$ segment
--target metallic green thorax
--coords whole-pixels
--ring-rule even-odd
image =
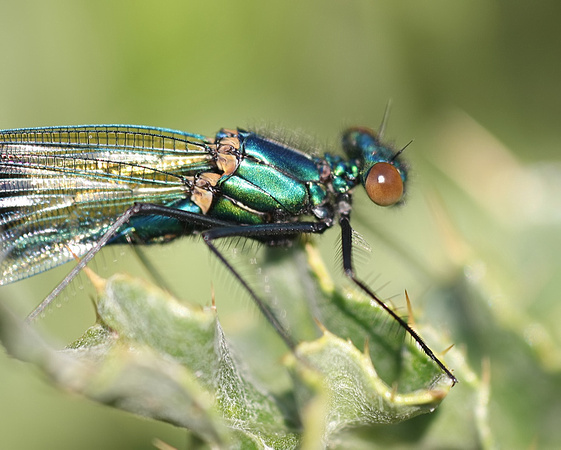
[[[222,219],[246,223],[263,223],[279,221],[304,215],[317,215],[326,201],[329,187],[328,182],[329,177],[325,177],[325,163],[301,152],[253,133],[239,130],[236,137],[240,140],[237,170],[233,173],[222,176],[217,184],[219,194],[216,202],[207,213]],[[217,140],[221,139],[219,133]]]

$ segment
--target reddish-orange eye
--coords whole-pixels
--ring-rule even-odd
[[[403,194],[404,186],[400,175],[397,169],[390,163],[380,162],[373,165],[368,174],[365,184],[365,188],[370,199],[375,203],[381,206],[389,206],[399,202]]]

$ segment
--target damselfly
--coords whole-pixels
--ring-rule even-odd
[[[384,207],[402,202],[407,179],[407,169],[400,152],[382,143],[378,134],[366,128],[350,128],[343,135],[342,143],[346,158],[329,154],[313,157],[295,148],[251,131],[221,129],[214,138],[162,128],[122,125],[97,125],[0,130],[0,284],[11,283],[67,262],[77,255],[82,259],[64,279],[30,315],[30,320],[40,314],[103,246],[130,242],[140,244],[167,242],[183,235],[200,234],[208,247],[243,286],[289,347],[296,345],[273,312],[215,245],[215,240],[230,237],[245,237],[270,245],[286,245],[304,233],[322,233],[338,222],[341,231],[343,269],[347,277],[396,321],[455,383],[453,375],[412,328],[355,275],[352,259],[352,229],[350,223],[352,190],[361,183],[373,202]]]

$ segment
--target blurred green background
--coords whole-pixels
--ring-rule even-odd
[[[553,448],[559,436],[558,422],[561,412],[558,351],[561,338],[555,318],[559,318],[561,35],[558,24],[561,8],[557,2],[480,1],[5,1],[0,7],[0,128],[113,122],[154,125],[213,135],[220,127],[277,126],[315,137],[318,143],[335,145],[345,125],[378,126],[388,100],[392,100],[392,111],[386,135],[397,147],[416,140],[407,151],[412,166],[409,203],[397,211],[385,212],[365,204],[362,193],[356,194],[356,226],[373,248],[371,273],[388,282],[383,295],[400,295],[407,288],[424,320],[450,333],[450,341],[467,346],[468,359],[477,373],[483,356],[491,360],[491,430],[497,442],[526,449],[532,444]],[[183,430],[152,422],[56,391],[31,366],[0,356],[0,436],[3,448],[151,448],[151,439],[157,437],[179,447],[185,442]],[[189,239],[152,252],[171,279],[185,280],[178,290],[205,301],[210,298],[208,267],[214,267],[204,249]],[[67,272],[67,267],[0,289],[0,298],[23,314],[29,312]],[[46,319],[64,340],[74,338],[94,319],[85,293]],[[439,414],[456,417],[457,448],[472,448],[476,435],[471,418],[462,424],[453,396],[462,392],[461,383],[444,403]],[[112,273],[114,258],[127,270],[134,256],[125,250],[105,250],[106,263]],[[239,304],[218,306],[259,320],[246,299]],[[458,239],[442,233],[442,223],[452,223]],[[327,234],[327,253],[334,248],[338,233]],[[220,282],[226,278],[220,270],[210,269]],[[185,275],[203,265],[201,275]],[[502,327],[500,339],[490,329]]]

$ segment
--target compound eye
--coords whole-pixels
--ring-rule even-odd
[[[403,182],[397,169],[389,163],[384,162],[380,162],[373,165],[367,176],[365,184],[365,188],[370,199],[379,206],[388,206],[396,204],[402,197],[404,189]]]

